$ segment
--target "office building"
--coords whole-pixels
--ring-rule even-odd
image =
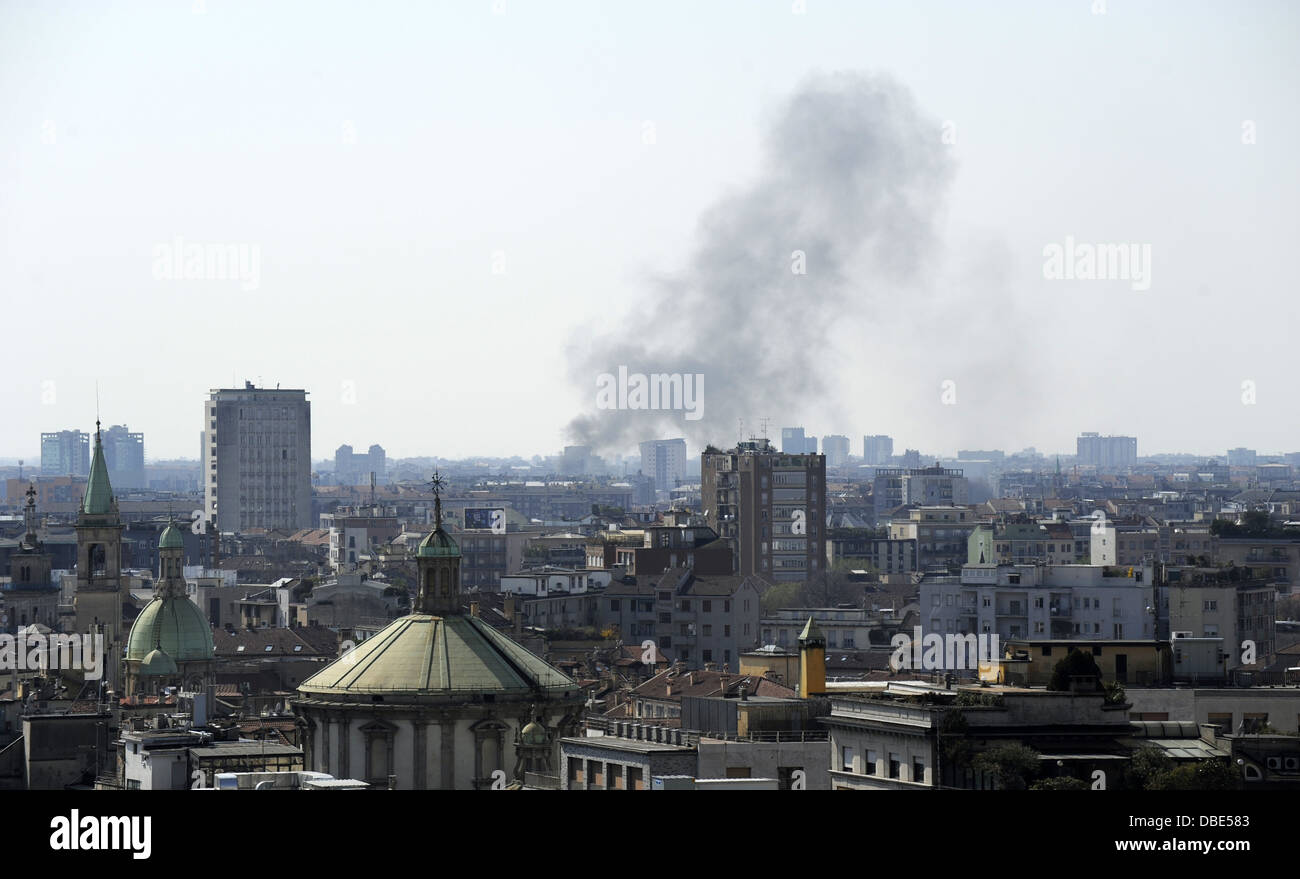
[[[375,444],[371,445],[365,454],[356,454],[352,446],[345,444],[339,447],[335,453],[334,482],[339,485],[367,485],[373,472],[377,484],[385,482],[386,453],[382,446]]]
[[[75,430],[41,433],[41,476],[87,476],[90,468],[90,434]]]
[[[803,581],[824,571],[824,526],[826,505],[825,456],[814,454],[795,455],[776,452],[767,439],[752,439],[729,451],[707,448],[702,457],[702,495],[706,521],[722,538],[731,541],[740,575],[756,574],[771,581]]]
[[[669,491],[685,482],[686,444],[684,438],[640,442],[641,461],[641,473],[653,479],[656,491]]]
[[[826,466],[836,468],[844,466],[848,463],[850,442],[847,436],[839,435],[828,435],[822,439],[822,450],[826,458]]]
[[[205,434],[203,473],[206,512],[222,532],[239,532],[255,528],[295,530],[312,527],[310,436],[310,403],[305,390],[257,389],[248,381],[243,389],[213,389],[205,406]]]
[[[863,436],[863,453],[864,463],[868,465],[883,465],[888,464],[893,454],[893,438],[883,435]]]
[[[118,490],[129,489],[141,489],[147,487],[144,470],[145,458],[143,433],[131,433],[126,425],[114,425],[103,432],[103,443],[105,458],[112,483]]]
[[[1095,467],[1100,470],[1119,470],[1137,466],[1137,441],[1135,437],[1121,436],[1101,436],[1095,432],[1086,432],[1077,437],[1077,452],[1078,464]]]

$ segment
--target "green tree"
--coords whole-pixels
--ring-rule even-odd
[[[770,613],[785,608],[798,606],[802,584],[795,582],[786,582],[773,585],[764,592],[759,600],[763,612]]]
[[[1091,654],[1076,649],[1071,649],[1068,655],[1055,664],[1048,687],[1049,690],[1065,692],[1070,690],[1071,677],[1092,676],[1100,683],[1102,675],[1100,670]]]
[[[1030,786],[1029,790],[1090,790],[1089,783],[1077,778],[1066,776],[1038,780]]]
[[[1129,763],[1128,772],[1134,787],[1145,789],[1150,789],[1153,781],[1173,769],[1174,763],[1163,751],[1153,745],[1144,745],[1133,753]]]
[[[996,782],[998,788],[1009,790],[1025,790],[1033,777],[1037,775],[1040,763],[1038,753],[1031,748],[1016,742],[991,748],[976,755],[972,763],[973,768],[981,772],[992,775]]]

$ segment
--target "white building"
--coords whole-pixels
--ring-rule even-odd
[[[966,564],[958,582],[929,581],[921,583],[920,620],[926,634],[997,634],[1000,639],[1057,639],[1074,637],[1111,640],[1154,638],[1158,606],[1153,593],[1153,569],[1079,565]]]

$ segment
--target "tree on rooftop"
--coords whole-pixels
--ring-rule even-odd
[[[1018,742],[1013,742],[991,748],[978,754],[972,762],[972,767],[981,772],[991,775],[999,789],[1012,790],[1025,790],[1029,782],[1038,773],[1040,764],[1038,752]]]
[[[1069,692],[1072,678],[1090,676],[1100,683],[1102,674],[1095,660],[1090,654],[1075,648],[1070,650],[1069,654],[1055,664],[1048,687],[1052,691]]]

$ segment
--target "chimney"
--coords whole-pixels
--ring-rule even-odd
[[[480,609],[478,601],[471,601],[469,607],[471,616],[476,618],[480,617]]]

